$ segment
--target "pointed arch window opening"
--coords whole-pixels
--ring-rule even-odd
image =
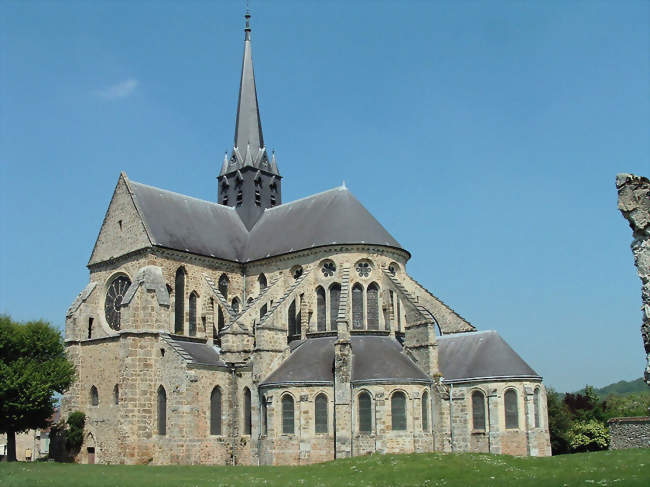
[[[222,435],[222,405],[221,390],[219,386],[215,386],[211,392],[210,401],[210,435]]]
[[[323,287],[319,286],[316,290],[316,295],[317,327],[317,331],[326,331],[326,327],[327,323],[326,320],[326,295],[325,291]]]
[[[476,431],[485,431],[486,427],[485,401],[485,397],[483,393],[479,391],[474,391],[472,394],[472,413],[473,429]]]
[[[371,398],[368,392],[363,392],[359,394],[357,401],[358,405],[358,428],[359,432],[364,433],[371,433],[372,429],[372,415]]]
[[[226,274],[222,274],[219,279],[218,283],[218,287],[219,291],[226,301],[228,300],[229,279]]]
[[[282,434],[294,434],[294,401],[292,396],[286,394],[282,399]]]
[[[406,410],[406,397],[404,393],[400,391],[393,393],[391,400],[391,415],[392,419],[391,428],[394,431],[403,431],[407,429]]]
[[[367,330],[379,330],[379,286],[374,282],[368,286],[366,293],[367,308]]]
[[[328,433],[328,401],[327,396],[323,393],[321,393],[316,396],[314,407],[315,409],[314,413],[315,421],[315,433]]]
[[[233,309],[234,314],[238,314],[240,310],[240,302],[238,298],[236,297],[234,298],[233,299],[231,305],[232,311]]]
[[[508,389],[504,395],[505,417],[506,429],[517,429],[519,426],[518,403],[518,399],[516,391],[512,389]]]
[[[355,283],[352,289],[352,326],[354,330],[359,330],[364,328],[364,317],[363,288],[360,283]]]
[[[330,331],[337,331],[337,324],[338,314],[340,303],[341,287],[339,283],[333,283],[329,289],[329,296],[330,324]]]
[[[421,406],[421,410],[422,428],[423,432],[429,432],[429,396],[428,391],[424,391],[422,395]]]
[[[175,310],[174,321],[174,334],[183,334],[184,330],[184,304],[185,282],[185,272],[183,267],[179,267],[176,272],[175,279],[175,297],[174,306]]]
[[[194,337],[197,333],[197,301],[198,295],[194,290],[190,295],[189,300],[189,310],[188,314],[189,322],[189,336]]]
[[[167,400],[166,391],[162,385],[158,388],[157,397],[157,431],[159,435],[166,435],[167,415]]]
[[[244,434],[251,435],[252,427],[251,397],[251,393],[250,389],[246,387],[244,390]]]

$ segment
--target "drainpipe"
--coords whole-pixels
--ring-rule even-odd
[[[450,400],[450,412],[449,417],[450,431],[450,435],[451,451],[454,452],[455,450],[454,442],[453,425],[453,383],[451,383],[450,386],[450,394],[449,392]]]

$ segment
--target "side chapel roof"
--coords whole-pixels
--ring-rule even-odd
[[[240,262],[245,262],[315,247],[334,244],[370,244],[402,248],[399,244],[353,195],[344,186],[265,210],[262,216],[249,233],[234,208],[168,191],[128,180],[133,199],[153,245],[211,257]]]
[[[466,380],[481,380],[515,378],[527,378],[541,381],[541,376],[524,361],[495,330],[452,334],[436,337],[439,355],[439,366],[445,382],[453,382]]]
[[[352,364],[351,381],[363,383],[375,382],[399,383],[422,382],[428,383],[432,381],[415,363],[402,353],[402,346],[393,338],[381,336],[363,335],[365,336],[351,336]],[[309,383],[316,384],[333,384],[333,374],[336,337],[307,338],[297,346],[287,360],[265,379],[261,385]]]

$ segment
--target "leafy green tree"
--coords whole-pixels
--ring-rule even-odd
[[[7,461],[16,461],[15,434],[30,429],[44,428],[48,426],[47,420],[54,412],[54,393],[63,394],[74,380],[75,372],[73,364],[68,361],[65,355],[63,340],[59,331],[45,321],[32,321],[24,323],[13,322],[8,315],[0,315],[0,433],[7,433]]]
[[[607,427],[602,423],[594,418],[590,420],[578,420],[573,422],[567,434],[571,451],[580,452],[604,450],[608,447],[610,438]]]
[[[569,410],[565,403],[562,395],[551,388],[547,388],[547,407],[551,447],[553,455],[567,453],[570,451],[567,433],[571,424],[571,420]]]

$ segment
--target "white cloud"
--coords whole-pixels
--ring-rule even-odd
[[[96,94],[102,98],[110,100],[116,99],[125,98],[129,96],[134,93],[139,84],[138,80],[131,78],[97,91]]]

